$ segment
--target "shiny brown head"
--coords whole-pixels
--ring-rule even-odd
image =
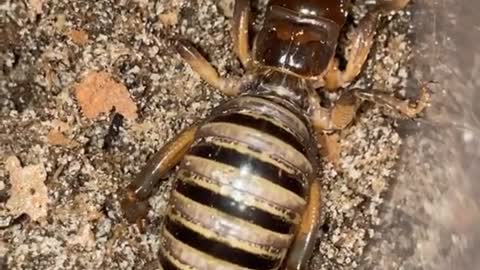
[[[335,52],[339,33],[346,20],[346,6],[347,0],[274,0],[269,3],[263,28],[258,34],[254,46],[254,55],[255,61],[265,66],[308,78],[318,77],[325,71],[331,58]]]

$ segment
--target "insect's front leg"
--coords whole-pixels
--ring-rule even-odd
[[[411,0],[382,0],[362,18],[358,26],[349,40],[346,50],[347,67],[344,71],[339,70],[338,65],[338,61],[333,58],[328,71],[324,78],[325,82],[325,88],[333,90],[342,87],[354,80],[360,73],[367,59],[374,42],[374,39],[378,24],[381,17],[388,14],[393,11],[397,11],[403,9]]]
[[[252,61],[249,43],[249,31],[251,10],[250,5],[250,0],[236,0],[235,3],[233,19],[232,24],[232,35],[234,46],[234,50],[237,56],[240,60],[242,64],[246,69],[251,69]]]
[[[185,40],[176,40],[176,49],[181,56],[199,76],[209,84],[222,92],[228,96],[234,96],[240,93],[242,83],[241,85],[240,79],[228,78],[224,78],[220,77],[218,73],[215,69],[200,53],[191,43]]]
[[[155,190],[162,178],[174,167],[178,164],[190,147],[194,140],[194,137],[198,126],[192,126],[179,134],[165,145],[148,161],[146,165],[132,182],[123,191],[121,204],[124,216],[130,223],[138,223],[141,219],[145,218],[148,213],[149,208],[147,200]]]
[[[306,266],[313,252],[313,249],[316,241],[316,237],[321,221],[320,222],[321,210],[321,185],[319,179],[313,179],[310,188],[307,206],[302,216],[302,221],[296,234],[289,253],[286,259],[286,270],[301,270],[306,269]]]

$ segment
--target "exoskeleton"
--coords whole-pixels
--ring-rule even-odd
[[[144,217],[148,209],[147,200],[162,177],[179,163],[179,168],[161,230],[162,240],[159,257],[163,269],[304,269],[312,253],[320,220],[321,203],[320,176],[320,153],[318,145],[328,148],[328,144],[319,144],[324,133],[344,129],[353,119],[360,102],[367,100],[396,109],[407,117],[414,117],[426,107],[428,96],[424,88],[416,104],[398,99],[380,90],[351,89],[339,92],[338,98],[329,108],[321,106],[320,92],[344,89],[359,74],[373,44],[375,28],[382,15],[404,8],[410,0],[396,0],[378,3],[361,21],[350,39],[345,70],[338,70],[335,53],[340,32],[345,24],[349,2],[345,0],[272,0],[268,5],[264,24],[254,40],[252,50],[249,43],[250,0],[237,0],[235,4],[232,32],[235,52],[247,72],[242,78],[222,78],[205,58],[187,41],[178,40],[176,48],[180,55],[202,79],[232,98],[212,112],[211,116],[183,131],[164,146],[151,159],[138,176],[127,188],[122,206],[128,220],[134,222]]]

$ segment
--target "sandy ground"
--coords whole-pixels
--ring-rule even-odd
[[[171,48],[169,39],[176,36],[188,38],[200,48],[222,74],[239,75],[242,71],[233,54],[229,29],[230,1],[166,1],[80,1],[42,0],[16,1],[2,0],[0,4],[0,52],[0,262],[0,269],[155,269],[159,240],[158,233],[174,173],[160,188],[150,202],[152,207],[145,233],[140,233],[137,227],[126,223],[119,210],[118,193],[139,170],[150,155],[183,128],[206,115],[227,98],[198,79]],[[325,205],[324,224],[318,233],[319,241],[311,262],[311,269],[358,269],[378,262],[365,254],[377,250],[376,241],[384,236],[379,228],[388,223],[378,211],[392,206],[384,200],[392,186],[403,138],[396,130],[397,123],[388,111],[365,105],[353,126],[343,132],[341,170],[335,170],[325,163],[323,186]],[[379,32],[377,41],[365,71],[354,85],[395,91],[404,95],[410,75],[411,43],[410,11],[387,19]],[[386,239],[390,249],[404,248],[398,257],[385,263],[382,269],[400,269],[404,258],[411,256],[412,240]],[[82,97],[78,93],[82,87],[88,89],[110,89],[116,97],[97,95]],[[350,24],[355,24],[365,11],[365,6],[356,5]]]

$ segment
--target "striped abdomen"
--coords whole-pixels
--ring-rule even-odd
[[[314,166],[309,154],[310,132],[303,119],[286,107],[267,99],[247,96],[235,99],[225,105],[199,129],[194,144],[183,160],[171,197],[170,205],[162,230],[163,237],[160,253],[161,263],[165,270],[176,269],[277,269],[282,262],[290,245],[306,203],[309,185]]]

